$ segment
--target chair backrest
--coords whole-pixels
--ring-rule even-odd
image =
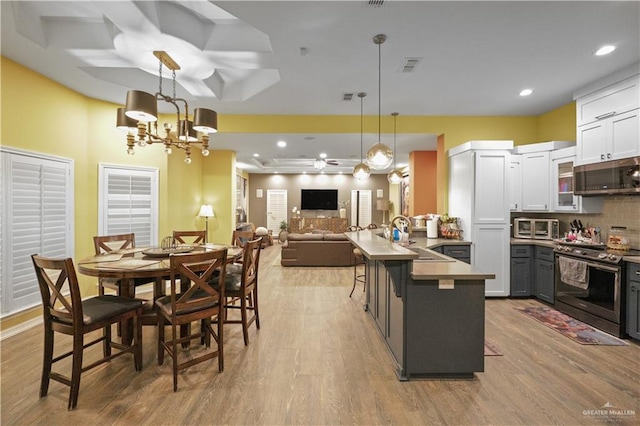
[[[173,231],[173,237],[176,243],[183,244],[200,244],[205,242],[205,235],[206,231],[202,230],[203,231]]]
[[[171,294],[172,315],[188,312],[194,312],[212,306],[215,302],[219,303],[224,297],[224,281],[226,273],[227,249],[223,249],[189,254],[170,255],[170,264]],[[218,285],[215,289],[211,284],[215,272],[217,275]],[[184,289],[184,283],[189,282],[188,288]]]
[[[352,225],[348,227],[348,231],[350,231],[350,232],[363,230],[363,228],[359,226],[353,225]]]
[[[242,231],[234,230],[232,236],[232,240],[231,244],[238,247],[244,248],[246,243],[254,238],[255,234],[254,231]]]
[[[44,308],[44,317],[45,325],[56,319],[72,324],[83,317],[81,298],[75,267],[71,258],[59,259],[55,259],[47,258],[34,254],[32,258]]]
[[[135,248],[135,233],[129,233],[125,234],[100,236],[94,236],[95,255],[100,255],[101,253],[110,252],[116,250]]]
[[[372,230],[372,229],[376,229],[379,227],[374,223],[370,223],[367,227],[367,229]]]
[[[241,284],[242,288],[247,289],[257,285],[259,264],[262,242],[262,237],[246,242],[243,250],[243,254]]]

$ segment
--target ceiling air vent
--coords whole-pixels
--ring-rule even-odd
[[[368,0],[368,5],[374,7],[379,7],[383,5],[384,1],[385,0]]]
[[[351,101],[352,99],[354,94],[352,93],[344,93],[343,97],[343,101]]]
[[[406,73],[410,73],[414,71],[414,70],[421,61],[424,58],[420,57],[406,57],[408,58],[404,58],[401,68],[401,72]]]

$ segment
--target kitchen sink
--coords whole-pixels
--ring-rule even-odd
[[[416,261],[435,262],[455,262],[455,259],[450,258],[446,256],[439,254],[430,250],[419,247],[409,247],[409,249],[417,253],[418,253],[419,257]]]

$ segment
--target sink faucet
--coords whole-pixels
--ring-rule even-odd
[[[394,216],[391,221],[389,226],[390,234],[390,241],[393,242],[393,231],[395,224],[396,221],[403,222],[407,224],[409,234],[413,233],[412,232],[412,227],[411,222],[407,217],[400,215]],[[401,232],[403,230],[399,228]]]

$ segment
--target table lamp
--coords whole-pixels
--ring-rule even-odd
[[[205,204],[201,206],[198,216],[206,218],[205,219],[205,245],[208,241],[208,218],[211,217],[215,217],[215,214],[211,205]]]
[[[383,219],[382,224],[386,224],[386,212],[390,210],[390,202],[389,200],[385,200],[379,199],[380,200],[376,200],[376,209],[383,212]]]

